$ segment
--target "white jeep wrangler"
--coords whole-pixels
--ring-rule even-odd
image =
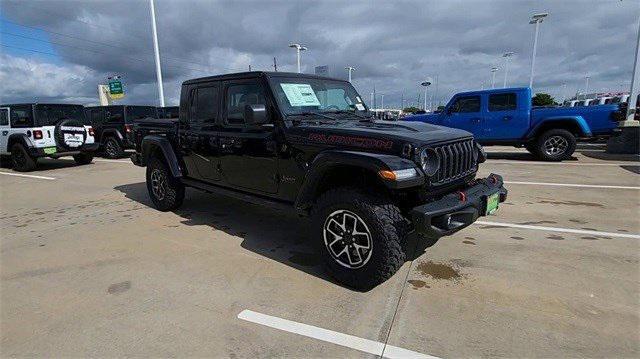
[[[0,155],[3,159],[10,156],[13,167],[16,171],[30,171],[36,168],[37,158],[44,157],[57,158],[72,155],[77,164],[87,164],[91,162],[98,145],[95,141],[92,127],[86,124],[83,105],[51,104],[11,104],[9,105],[0,105]]]

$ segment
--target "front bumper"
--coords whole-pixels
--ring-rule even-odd
[[[467,186],[445,196],[438,200],[413,208],[410,212],[415,231],[426,237],[435,239],[452,234],[468,226],[476,221],[478,217],[486,215],[487,198],[492,194],[499,193],[499,202],[505,202],[508,191],[503,185],[503,180],[501,176],[492,174],[486,178],[474,180]]]

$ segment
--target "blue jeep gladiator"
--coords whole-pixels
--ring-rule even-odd
[[[593,139],[610,136],[617,125],[614,114],[619,110],[618,104],[581,107],[532,107],[531,89],[526,87],[497,89],[459,93],[453,96],[443,111],[432,114],[415,115],[406,117],[406,121],[417,121],[461,129],[471,132],[477,141],[486,146],[493,145],[512,145],[516,147],[524,147],[539,158],[550,161],[557,161],[570,158],[576,147],[576,139]]]

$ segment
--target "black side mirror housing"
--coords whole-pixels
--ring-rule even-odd
[[[244,114],[244,118],[245,124],[250,125],[262,125],[267,123],[268,118],[266,108],[266,106],[262,104],[254,104],[250,105],[245,105]]]

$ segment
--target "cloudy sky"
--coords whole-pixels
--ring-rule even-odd
[[[438,93],[433,102],[446,102],[454,92],[491,87],[491,67],[497,66],[496,86],[502,86],[504,71],[503,52],[516,52],[509,67],[509,86],[524,86],[528,84],[534,29],[527,21],[534,12],[549,12],[550,16],[541,24],[534,87],[536,92],[547,92],[560,99],[584,90],[588,74],[590,90],[617,91],[629,86],[640,17],[640,0],[583,0],[527,1],[470,0],[406,1],[214,1],[156,0],[156,14],[166,101],[170,106],[178,103],[180,82],[190,78],[249,70],[273,70],[273,57],[277,57],[278,71],[295,71],[295,53],[287,44],[298,42],[308,47],[302,58],[303,72],[313,73],[315,66],[328,65],[334,77],[346,78],[345,66],[354,66],[353,83],[367,101],[374,86],[378,94],[384,94],[385,107],[400,106],[401,98],[414,103],[421,89],[419,83],[429,76],[438,79]],[[0,0],[0,102],[62,102],[94,104],[98,101],[96,87],[110,75],[119,74],[124,80],[126,96],[122,103],[158,105],[148,0],[110,1],[62,1]]]

